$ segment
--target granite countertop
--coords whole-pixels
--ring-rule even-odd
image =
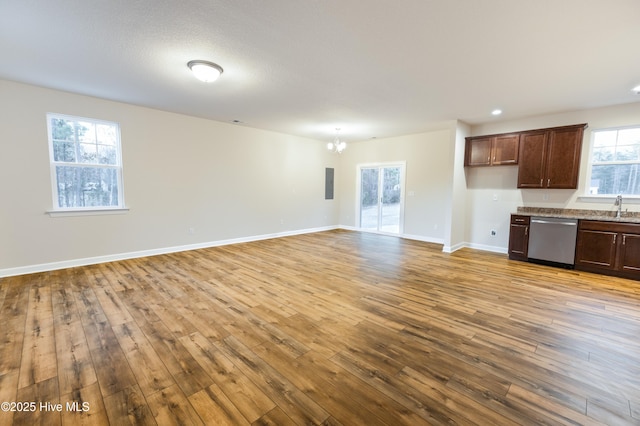
[[[517,214],[528,216],[551,217],[555,217],[577,219],[583,219],[605,221],[619,222],[640,223],[640,212],[622,212],[621,218],[616,218],[616,211],[598,210],[574,209],[544,208],[530,207],[517,207]]]

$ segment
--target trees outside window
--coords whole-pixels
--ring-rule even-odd
[[[119,125],[115,123],[92,119],[54,114],[47,114],[52,181],[53,187],[54,209],[87,209],[120,208],[124,207],[122,185],[122,168]]]
[[[640,195],[640,127],[629,127],[625,128],[598,130],[593,131],[591,175],[589,193],[595,195]]]

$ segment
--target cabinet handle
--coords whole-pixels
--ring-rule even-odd
[[[540,184],[541,188],[543,185],[543,180],[541,177]]]
[[[616,243],[617,238],[617,234],[614,234],[613,244],[615,245]]]
[[[528,227],[529,226],[525,227],[525,231],[524,235],[527,236],[528,236]]]
[[[550,178],[549,178],[547,183],[547,187],[551,186],[550,185]]]
[[[525,220],[523,219],[516,218],[515,221],[518,222],[525,222]]]
[[[623,240],[622,245],[626,245],[626,235],[623,235]]]

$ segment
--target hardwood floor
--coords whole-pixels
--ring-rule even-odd
[[[440,246],[392,237],[345,231],[333,231],[0,279],[0,399],[24,410],[0,412],[0,424],[90,424],[325,425],[516,424],[640,424],[640,282],[511,261],[501,255],[465,249],[450,255],[442,253]]]

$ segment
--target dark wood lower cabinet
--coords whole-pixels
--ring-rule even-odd
[[[513,260],[522,260],[526,261],[528,258],[528,249],[530,218],[530,216],[511,215],[511,219],[509,239],[509,246],[508,250],[509,258]]]
[[[599,221],[580,220],[577,238],[575,268],[581,270],[616,275],[640,280],[640,224]]]
[[[612,270],[615,266],[616,248],[617,233],[601,230],[579,229],[577,240],[576,255],[576,266],[582,266],[586,268],[594,268]]]
[[[635,274],[640,277],[640,235],[636,234],[626,234],[622,234],[622,240],[619,257],[620,259],[620,267],[622,271]]]

